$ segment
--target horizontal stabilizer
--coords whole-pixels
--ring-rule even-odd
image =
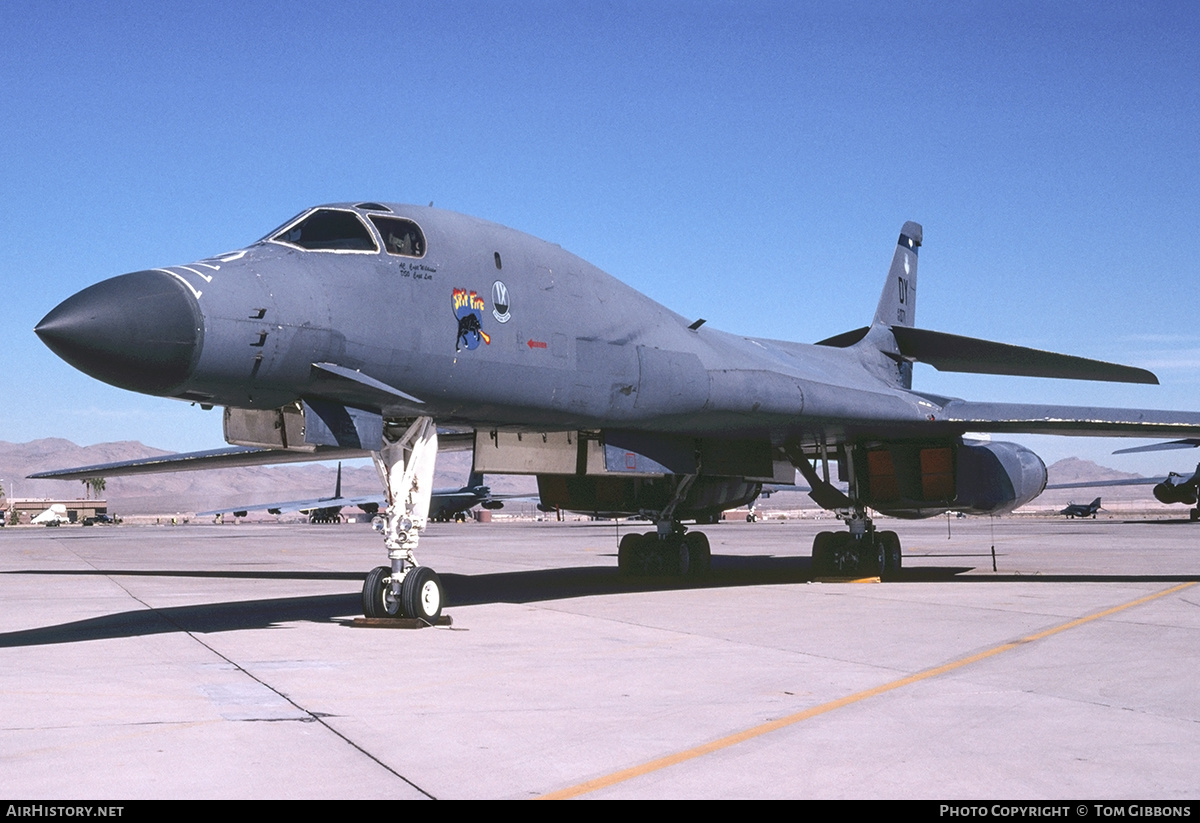
[[[1143,369],[1041,350],[905,326],[891,326],[903,358],[926,363],[941,371],[1150,384],[1158,384],[1158,378],[1152,373]]]
[[[934,417],[938,422],[953,424],[956,431],[1094,436],[1098,435],[1144,437],[1159,437],[1179,434],[1200,435],[1200,413],[1189,412],[982,402],[951,400]]]
[[[1138,453],[1193,448],[1200,447],[1200,439],[1192,438],[1127,448],[1112,452],[1118,454]]]

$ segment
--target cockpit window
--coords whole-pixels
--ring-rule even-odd
[[[386,251],[390,254],[422,258],[426,252],[425,239],[421,230],[416,223],[406,219],[369,215],[369,218],[375,226],[383,240]]]
[[[319,209],[298,222],[290,225],[270,238],[274,241],[293,245],[308,250],[377,252],[378,247],[368,229],[353,212],[328,209]]]

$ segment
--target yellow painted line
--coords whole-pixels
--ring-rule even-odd
[[[542,796],[537,799],[569,799],[593,792],[721,750],[820,715],[963,667],[998,655],[1019,647],[1169,595],[1195,585],[1192,581],[1089,615],[945,664],[790,715],[707,743]]]

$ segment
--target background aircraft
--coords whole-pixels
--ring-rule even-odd
[[[196,513],[198,517],[232,514],[236,517],[246,517],[249,511],[265,510],[274,515],[291,512],[302,512],[308,515],[309,522],[315,524],[340,522],[342,508],[349,506],[358,506],[363,512],[373,515],[377,513],[383,499],[380,495],[362,496],[351,498],[343,497],[341,490],[342,478],[341,463],[338,462],[334,493],[331,497],[303,500],[239,505]]]
[[[1092,517],[1091,518],[1095,519],[1097,513],[1101,508],[1101,498],[1097,497],[1090,504],[1079,504],[1071,503],[1058,513],[1068,517],[1068,519]]]
[[[484,478],[481,473],[473,472],[464,486],[458,489],[450,489],[434,490],[431,497],[429,520],[436,522],[461,521],[466,519],[466,515],[477,505],[491,511],[502,509],[506,500],[530,499],[529,495],[515,494],[493,494],[489,486],[484,483]]]
[[[1193,506],[1189,513],[1189,520],[1200,521],[1200,509],[1197,505],[1200,494],[1200,465],[1197,465],[1196,471],[1190,474],[1172,472],[1163,477],[1140,478],[1065,484],[1053,484],[1046,487],[1050,489],[1089,488],[1142,485],[1153,485],[1153,495],[1160,502],[1166,504],[1181,504]]]
[[[140,466],[40,473],[39,477],[76,478],[173,469],[371,454],[386,484],[388,510],[385,543],[390,563],[367,574],[362,603],[367,616],[404,614],[434,621],[444,599],[438,575],[416,561],[415,549],[429,516],[440,425],[472,441],[476,472],[536,475],[543,507],[638,515],[655,522],[655,531],[622,537],[617,562],[625,573],[685,573],[708,568],[708,538],[684,525],[754,501],[764,483],[792,483],[798,470],[818,504],[838,512],[848,531],[820,533],[812,546],[817,573],[897,575],[902,560],[897,534],[876,529],[867,508],[898,517],[927,517],[952,509],[977,515],[1007,512],[1039,495],[1046,483],[1046,467],[1033,451],[1014,443],[964,441],[968,431],[1200,438],[1200,413],[966,401],[912,390],[912,364],[925,361],[939,370],[1157,384],[1156,376],[1142,369],[915,328],[920,224],[903,224],[871,325],[809,345],[723,333],[673,312],[557,246],[479,219],[432,208],[363,202],[309,208],[246,249],[192,263],[112,277],[63,301],[36,325],[37,335],[62,358],[92,376],[125,389],[223,408],[224,438],[237,449],[150,460]],[[809,308],[797,295],[781,295],[772,307],[800,313]],[[831,478],[830,464],[848,487],[844,493]]]
[[[245,517],[250,511],[265,510],[274,515],[292,512],[306,513],[311,524],[340,523],[342,508],[355,506],[365,513],[374,516],[387,504],[383,495],[371,495],[348,498],[342,496],[341,487],[342,480],[341,465],[339,461],[334,492],[332,497],[281,502],[245,504],[197,513],[197,517],[231,514],[237,517]],[[465,519],[465,514],[478,505],[490,510],[503,509],[503,500],[520,498],[524,495],[493,495],[480,474],[472,473],[466,485],[458,488],[435,489],[431,496],[429,519],[437,523]]]

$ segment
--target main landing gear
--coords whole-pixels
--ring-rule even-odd
[[[878,575],[883,582],[897,579],[902,567],[902,556],[900,540],[894,531],[876,531],[870,519],[865,513],[855,510],[844,518],[850,527],[848,532],[820,532],[814,540],[812,555],[812,572],[814,577],[861,577]]]
[[[621,538],[618,551],[618,569],[622,574],[630,576],[661,576],[698,577],[707,574],[711,565],[711,553],[708,538],[701,532],[692,531],[684,533],[678,524],[673,524],[669,534],[662,536],[657,532],[629,533]]]
[[[640,534],[630,533],[623,536],[618,548],[618,569],[622,574],[630,576],[658,576],[697,577],[707,574],[711,565],[711,553],[708,538],[701,532],[688,530],[674,517],[674,513],[696,480],[697,475],[689,475],[679,478],[670,501],[662,511],[643,511],[657,523],[657,531]]]
[[[817,577],[854,577],[878,575],[884,581],[896,580],[902,567],[900,540],[894,531],[874,531],[857,538],[849,532],[821,532],[814,538],[812,557],[813,575]]]
[[[385,445],[373,458],[386,491],[388,508],[383,530],[391,566],[378,566],[367,575],[362,592],[363,612],[369,618],[409,617],[431,624],[437,624],[444,602],[444,592],[438,576],[431,568],[416,564],[415,553],[420,534],[427,524],[437,452],[436,428],[431,418],[423,417],[413,422],[398,439],[390,440],[385,429]]]
[[[876,530],[860,498],[853,456],[848,454],[844,464],[848,477],[849,495],[829,483],[829,451],[822,442],[819,456],[824,470],[820,476],[801,450],[797,449],[791,455],[793,464],[810,485],[810,497],[825,509],[833,510],[848,526],[848,532],[821,532],[814,538],[812,556],[812,573],[814,577],[854,577],[878,575],[884,581],[896,580],[902,568],[901,544],[895,532]]]

